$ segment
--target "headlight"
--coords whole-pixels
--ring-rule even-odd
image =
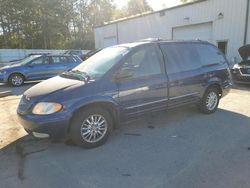
[[[233,69],[239,69],[241,67],[237,64],[236,63],[233,67]]]
[[[62,109],[62,105],[58,103],[44,102],[39,102],[41,103],[37,103],[34,107],[32,111],[33,114],[41,115],[45,115],[52,114],[58,112]]]
[[[5,75],[6,73],[6,71],[0,71],[0,75]]]

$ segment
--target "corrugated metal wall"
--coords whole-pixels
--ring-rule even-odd
[[[247,25],[248,23],[247,34],[247,43],[250,44],[250,2],[249,5],[249,10],[248,21]],[[250,1],[250,0],[249,0],[249,1]]]
[[[164,17],[159,12],[145,16],[114,23],[110,25],[99,27],[95,29],[95,36],[96,48],[103,48],[105,39],[112,36],[117,38],[118,43],[123,43],[132,42],[140,39],[152,37],[156,38],[173,39],[173,28],[194,25],[194,24],[211,23],[212,25],[212,37],[211,42],[217,45],[217,41],[228,41],[227,54],[228,59],[231,60],[236,57],[239,62],[240,58],[237,51],[239,47],[243,45],[245,22],[246,6],[247,0],[208,0],[202,2],[167,10],[166,9]],[[248,42],[250,42],[250,28],[248,31]],[[218,16],[221,12],[222,16]],[[249,20],[249,27],[250,25],[250,18]]]

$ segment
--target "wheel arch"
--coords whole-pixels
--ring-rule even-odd
[[[213,88],[217,89],[219,93],[220,99],[222,96],[223,92],[221,84],[218,82],[212,82],[214,83],[210,83],[209,86],[208,84],[204,93],[205,94],[206,93],[208,89]]]
[[[111,116],[114,124],[114,127],[117,127],[119,123],[119,116],[120,118],[118,107],[114,102],[107,100],[100,100],[96,101],[93,101],[79,105],[74,112],[73,112],[69,122],[68,131],[69,131],[71,123],[74,117],[80,113],[80,111],[90,108],[92,108],[96,107],[100,108],[104,110],[107,110]]]
[[[21,75],[24,79],[24,82],[26,80],[26,76],[22,73],[17,71],[13,72],[11,72],[8,76],[8,82],[10,78],[10,77],[15,74]]]

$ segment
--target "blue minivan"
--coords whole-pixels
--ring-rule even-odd
[[[82,61],[78,56],[66,55],[57,55],[47,54],[49,55],[43,54],[45,55],[31,55],[17,63],[5,66],[1,68],[0,69],[0,83],[7,83],[13,86],[19,86],[23,85],[24,81],[42,80],[50,78],[60,74],[63,72],[71,69],[82,63]]]
[[[17,112],[21,123],[26,131],[37,137],[53,137],[64,136],[80,146],[90,148],[99,146],[107,140],[112,131],[120,122],[143,114],[177,107],[189,104],[196,104],[203,113],[208,114],[215,112],[219,104],[219,100],[229,92],[232,82],[228,62],[222,53],[216,47],[209,43],[200,41],[173,41],[154,40],[125,44],[111,47],[104,49],[73,69],[55,77],[38,84],[26,91],[21,99]]]

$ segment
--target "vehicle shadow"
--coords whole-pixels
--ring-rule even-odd
[[[136,147],[142,147],[147,146],[148,149],[152,149],[156,146],[166,148],[167,146],[168,139],[179,137],[179,138],[193,140],[193,144],[197,144],[203,141],[204,138],[208,138],[212,134],[225,131],[225,130],[233,132],[245,131],[246,127],[249,127],[250,123],[250,117],[230,111],[220,109],[215,113],[210,115],[206,115],[198,113],[196,108],[192,107],[188,108],[178,109],[167,112],[154,113],[149,115],[144,116],[122,124],[115,131],[106,144],[100,147],[89,150],[90,149],[83,149],[73,145],[61,141],[48,139],[37,139],[27,135],[6,146],[0,150],[0,160],[4,161],[12,155],[14,155],[23,160],[29,155],[42,153],[48,157],[46,160],[51,157],[52,160],[56,160],[51,154],[56,153],[57,156],[63,156],[63,160],[70,162],[74,166],[74,160],[71,159],[73,155],[75,158],[82,157],[82,153],[86,154],[90,152],[92,156],[109,155],[112,157],[108,160],[112,161],[120,152],[124,153],[132,151],[136,151]],[[25,177],[24,173],[19,169],[18,174],[19,180]],[[0,169],[3,169],[5,165],[4,163],[0,163]],[[160,146],[163,140],[166,145]]]
[[[28,82],[26,83],[22,86],[18,87],[13,87],[6,84],[0,84],[0,93],[3,92],[11,91],[9,92],[13,93],[10,95],[16,95],[14,96],[21,95],[28,89],[38,83],[40,82]]]
[[[246,91],[250,91],[250,84],[243,84],[235,83],[233,89],[241,90]]]

